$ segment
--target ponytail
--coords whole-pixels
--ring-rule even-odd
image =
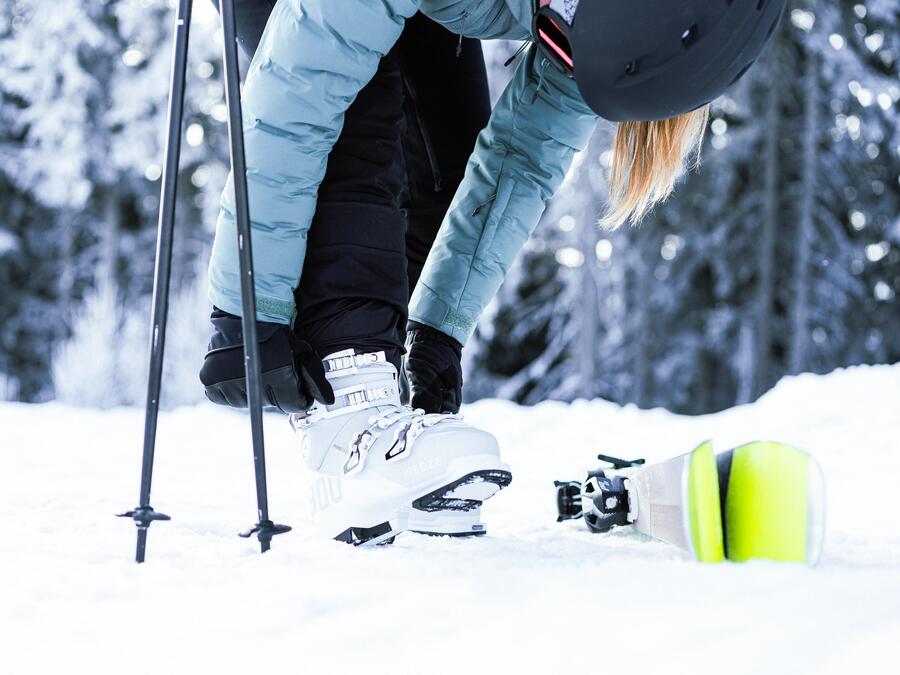
[[[695,167],[699,161],[700,147],[709,115],[709,105],[673,118],[657,121],[631,121],[618,123],[613,144],[610,185],[610,206],[600,224],[614,229],[628,220],[636,225],[651,208],[667,199],[688,163]]]

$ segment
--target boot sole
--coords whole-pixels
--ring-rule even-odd
[[[487,529],[458,532],[443,532],[429,531],[410,529],[409,532],[426,536],[435,537],[466,538],[486,536]]]
[[[501,469],[490,469],[471,472],[456,480],[430,492],[412,502],[412,508],[424,511],[439,511],[443,510],[466,511],[479,507],[483,501],[489,498],[511,483],[512,473]],[[356,546],[369,546],[393,543],[395,536],[409,530],[404,517],[401,525],[399,517],[396,523],[387,521],[368,527],[349,527],[333,539]],[[482,532],[463,535],[468,536],[483,534]]]
[[[467,511],[479,507],[483,501],[491,497],[511,483],[512,475],[510,471],[496,470],[475,471],[466,475],[413,501],[411,506],[415,509],[428,512],[443,511]]]

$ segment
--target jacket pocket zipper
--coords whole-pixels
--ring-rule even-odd
[[[432,171],[433,179],[434,191],[439,193],[442,189],[442,178],[430,136],[425,125],[420,109],[418,95],[411,81],[404,71],[402,77],[413,107],[420,134],[424,145],[427,158]]]
[[[483,208],[493,202],[497,196],[497,192],[494,192],[487,200],[480,204],[476,206],[471,215],[476,217],[483,209]]]

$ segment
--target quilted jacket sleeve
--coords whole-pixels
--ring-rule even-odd
[[[541,57],[532,46],[494,109],[488,125],[479,136],[462,182],[441,227],[410,304],[410,318],[440,330],[465,344],[480,314],[496,293],[508,270],[540,219],[547,201],[561,184],[575,153],[586,146],[597,120],[581,98],[574,83]]]
[[[362,87],[373,77],[380,58],[389,51],[400,35],[405,19],[418,11],[419,0],[279,0],[273,11],[249,71],[243,94],[244,128],[259,320],[291,324],[295,311],[293,291],[298,285],[306,248],[306,235],[315,210],[318,187],[324,175],[327,157],[341,130],[344,113]],[[232,177],[228,180],[223,196],[209,271],[210,299],[220,309],[241,315],[240,291]]]

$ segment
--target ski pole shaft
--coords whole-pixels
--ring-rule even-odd
[[[150,500],[161,387],[172,261],[178,169],[180,159],[190,22],[193,0],[179,0],[174,31],[174,47],[167,119],[167,132],[161,191],[151,316],[150,347],[150,363],[146,406],[139,505],[136,510],[121,515],[133,518],[138,528],[135,560],[139,563],[144,562],[148,527],[155,520],[169,520],[168,516],[153,511]]]
[[[140,501],[141,507],[149,504],[161,385],[170,288],[178,171],[181,149],[189,28],[192,0],[180,0],[175,30],[175,46],[168,114],[167,139],[162,177],[161,200],[152,304],[150,367],[148,386]]]
[[[220,11],[223,29],[224,43],[225,87],[231,155],[231,164],[235,196],[235,209],[240,269],[244,356],[256,484],[258,524],[244,535],[257,534],[263,552],[269,550],[272,536],[290,528],[276,525],[269,519],[262,411],[262,384],[256,318],[255,285],[253,271],[250,219],[240,92],[240,81],[234,0],[220,0]]]

